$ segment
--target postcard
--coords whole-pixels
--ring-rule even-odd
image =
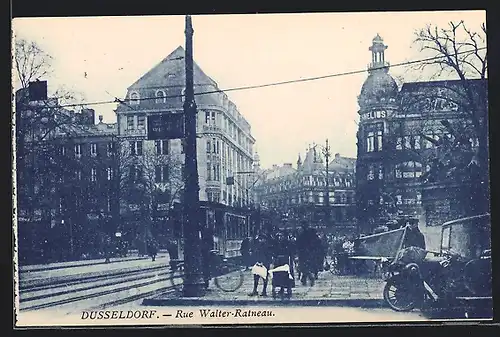
[[[13,18],[13,148],[15,152],[13,198],[16,328],[112,326],[242,325],[309,323],[373,323],[492,319],[492,283],[488,127],[488,83],[486,11],[440,11],[432,12],[297,13],[289,14]]]

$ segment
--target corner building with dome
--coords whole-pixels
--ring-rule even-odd
[[[462,212],[453,193],[461,188],[454,186],[434,186],[433,192],[429,194],[429,186],[424,186],[421,176],[430,169],[434,144],[421,136],[423,135],[437,140],[443,137],[452,137],[440,122],[444,119],[453,122],[458,121],[468,123],[461,105],[457,103],[457,99],[453,92],[461,85],[459,80],[404,83],[400,88],[389,72],[390,65],[385,58],[385,52],[388,47],[377,33],[369,49],[372,55],[371,62],[368,66],[368,75],[358,96],[359,114],[359,126],[357,135],[356,188],[356,209],[359,232],[364,233],[371,233],[377,226],[389,224],[398,218],[407,217],[418,218],[422,230],[433,227],[435,232],[444,221],[459,218]],[[473,147],[478,145],[477,139],[473,137],[469,140]],[[473,85],[478,84],[476,80],[467,80]]]

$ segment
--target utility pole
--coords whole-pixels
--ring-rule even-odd
[[[329,161],[331,153],[330,152],[330,148],[329,143],[327,138],[326,140],[326,144],[324,150],[323,148],[323,153],[325,157],[326,163],[326,187],[325,200],[327,224],[327,226],[330,221],[330,203],[329,182]]]
[[[185,276],[183,286],[183,295],[186,297],[196,297],[203,296],[205,291],[200,248],[201,244],[201,229],[199,215],[200,211],[199,204],[199,188],[197,164],[196,133],[197,111],[194,97],[193,54],[193,32],[191,16],[186,14],[185,21],[186,51],[185,60],[185,72],[186,82],[184,107],[185,127],[185,164],[184,168],[185,184],[185,196],[184,205],[185,223],[183,228],[184,246],[184,254]]]

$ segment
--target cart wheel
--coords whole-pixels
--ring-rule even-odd
[[[233,292],[239,289],[243,285],[244,279],[244,269],[246,268],[230,263],[224,263],[220,268],[218,275],[214,279],[214,283],[216,287],[225,292]]]
[[[405,283],[395,278],[390,278],[387,282],[383,290],[383,295],[384,299],[388,304],[394,311],[403,312],[408,312],[412,310],[416,307],[417,303],[417,298],[412,291],[409,286],[404,284]]]

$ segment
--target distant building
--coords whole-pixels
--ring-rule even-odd
[[[358,224],[361,231],[371,232],[374,228],[398,217],[409,216],[419,218],[422,224],[433,226],[463,215],[463,210],[457,203],[457,187],[452,184],[440,186],[439,193],[424,193],[437,188],[424,183],[422,178],[431,168],[432,164],[431,160],[436,152],[436,146],[422,135],[435,140],[445,139],[452,140],[450,134],[440,121],[445,119],[453,124],[460,123],[471,124],[464,112],[464,107],[458,94],[461,81],[439,81],[404,83],[401,90],[389,73],[389,63],[385,61],[384,51],[388,48],[378,34],[369,49],[372,53],[372,61],[368,68],[369,75],[362,87],[358,99],[360,120],[357,135],[357,161],[356,188]],[[472,147],[477,146],[477,138],[471,135],[470,142]],[[480,81],[469,80],[469,84],[480,87]]]
[[[118,158],[115,153],[116,143],[116,125],[103,123],[100,115],[98,124],[94,124],[95,112],[91,109],[83,109],[79,114],[60,107],[56,100],[28,102],[21,89],[16,96],[18,105],[16,109],[18,116],[16,128],[18,133],[17,146],[17,195],[19,254],[21,263],[40,262],[78,258],[82,256],[98,256],[102,249],[102,242],[106,236],[114,236],[118,223],[118,187],[117,182]]]
[[[148,115],[183,113],[183,108],[185,83],[184,50],[180,46],[128,88],[125,100],[115,109],[118,126],[118,136],[122,150],[122,176],[138,175],[154,177],[150,190],[158,191],[157,197],[162,199],[157,211],[151,220],[153,226],[164,224],[168,216],[169,209],[182,202],[182,173],[184,158],[181,140],[165,140],[147,141]],[[256,141],[251,134],[250,125],[227,95],[218,88],[217,83],[204,73],[195,62],[194,67],[194,83],[195,99],[198,111],[197,130],[197,158],[200,190],[199,195],[200,201],[206,201],[233,207],[245,207],[252,204],[250,187],[253,181],[253,145]],[[122,189],[122,199],[121,211],[125,226],[132,236],[140,235],[142,225],[147,219],[143,216],[147,210],[141,208],[138,202],[129,199],[135,195]],[[149,162],[149,165],[131,165],[135,160],[124,160],[123,155],[129,159],[130,155],[136,158],[135,162]],[[171,226],[162,230],[156,228],[157,233],[173,230]],[[227,177],[233,177],[233,183],[228,183]]]
[[[299,155],[296,168],[290,163],[286,163],[282,166],[275,165],[270,169],[263,171],[263,177],[256,187],[256,193],[258,197],[259,206],[264,209],[269,210],[275,214],[278,226],[292,228],[300,227],[300,222],[305,219],[313,226],[332,233],[352,233],[356,230],[355,223],[355,158],[341,157],[338,153],[329,164],[328,174],[329,178],[328,187],[326,181],[326,166],[323,158],[316,147],[310,147],[307,151],[303,163]],[[330,200],[328,207],[325,198],[328,193]]]

